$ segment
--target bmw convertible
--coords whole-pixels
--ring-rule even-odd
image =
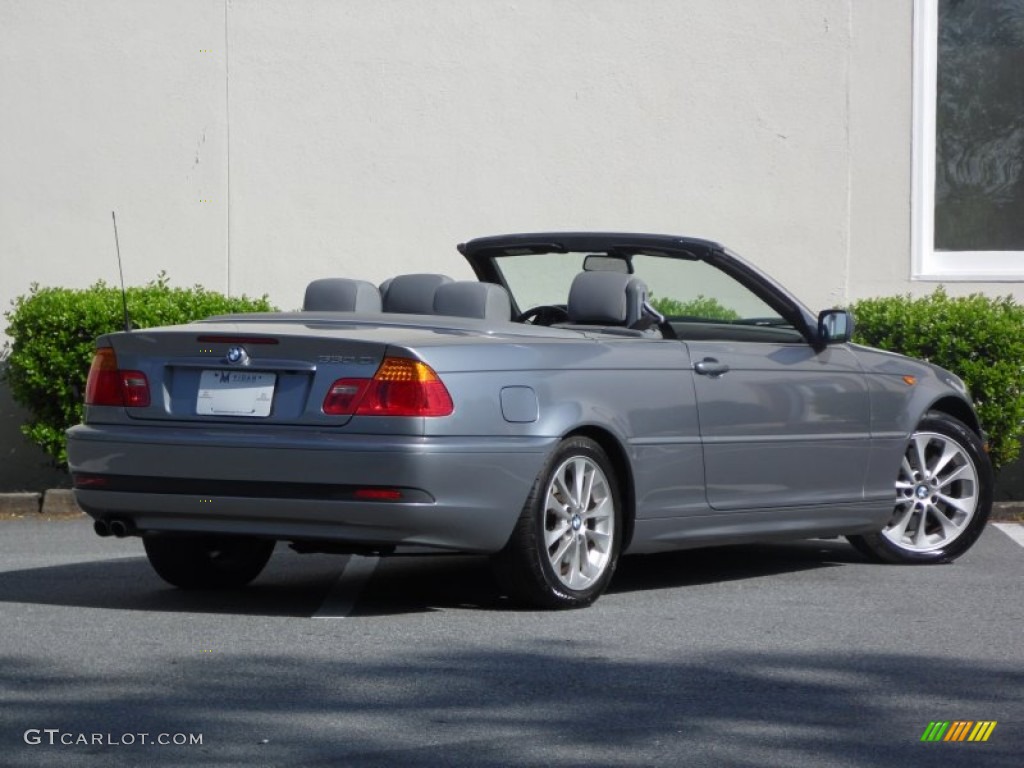
[[[968,550],[983,530],[991,506],[993,477],[978,420],[962,380],[931,364],[850,343],[854,318],[841,308],[812,313],[775,281],[718,243],[696,238],[647,234],[556,232],[485,237],[457,246],[478,279],[462,282],[440,274],[401,274],[379,285],[341,276],[310,282],[301,311],[220,316],[180,325],[100,336],[86,386],[84,423],[68,430],[68,453],[76,497],[100,536],[141,536],[149,561],[163,580],[185,589],[241,587],[259,575],[280,540],[298,551],[353,554],[474,553],[489,555],[503,592],[520,603],[553,609],[589,605],[607,588],[621,555],[757,541],[845,536],[867,558],[894,564],[950,561]]]

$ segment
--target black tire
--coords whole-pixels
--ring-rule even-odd
[[[586,437],[570,437],[561,442],[541,470],[530,492],[508,543],[492,560],[496,577],[507,594],[518,603],[536,607],[561,609],[584,607],[594,602],[608,586],[618,561],[622,536],[622,506],[616,477],[611,462],[598,443]],[[575,489],[566,489],[567,484],[575,485]]]
[[[184,589],[217,589],[242,587],[257,577],[268,562],[275,545],[273,540],[225,536],[189,536],[153,535],[142,538],[150,564],[159,576],[172,585]]]
[[[875,561],[896,564],[927,564],[949,562],[964,554],[981,535],[991,510],[994,479],[992,467],[979,436],[958,419],[944,413],[932,412],[926,414],[911,437],[896,476],[897,501],[891,521],[879,532],[847,537],[851,544],[864,555]]]

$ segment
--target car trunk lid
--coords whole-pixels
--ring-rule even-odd
[[[105,338],[115,351],[119,368],[142,372],[149,382],[149,405],[124,409],[134,419],[204,422],[265,423],[300,425],[340,426],[350,421],[350,414],[324,414],[323,402],[332,384],[339,379],[371,379],[384,358],[388,345],[380,340],[318,333],[307,327],[241,328],[198,325],[114,334]]]

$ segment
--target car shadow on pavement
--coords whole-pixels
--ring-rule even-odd
[[[274,557],[262,578],[247,588],[204,591],[183,591],[170,586],[156,576],[145,557],[124,557],[0,572],[0,602],[97,608],[115,610],[303,617],[311,615],[322,601],[343,565],[337,558],[314,556],[304,561],[301,568],[281,568]]]
[[[798,542],[711,547],[645,555],[628,556],[621,559],[608,593],[632,592],[644,590],[673,588],[751,579],[778,574],[837,567],[845,564],[864,563],[865,559],[843,540],[811,540]]]
[[[749,579],[863,562],[863,558],[844,542],[816,540],[812,542],[707,548],[650,555],[627,556],[621,559],[607,594],[619,594]],[[394,558],[384,561],[364,591],[354,611],[353,616],[374,616],[450,609],[530,611],[517,606],[502,595],[485,557],[447,556],[438,557]]]
[[[0,572],[0,602],[86,607],[116,610],[305,617],[314,615],[336,582],[348,558],[325,555],[295,555],[281,546],[260,578],[246,588],[204,591],[184,591],[168,586],[154,574],[145,557],[124,557]],[[619,594],[759,578],[864,561],[848,546],[839,542],[816,541],[788,544],[721,547],[622,558],[608,593]],[[523,610],[502,595],[485,556],[390,557],[381,560],[359,596],[351,615],[365,617],[395,615],[450,609],[477,610]]]

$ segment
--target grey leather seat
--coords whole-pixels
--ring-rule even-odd
[[[343,278],[325,278],[313,281],[307,286],[302,307],[304,311],[337,311],[379,313],[382,308],[381,295],[376,286],[366,281]]]
[[[436,290],[434,297],[434,314],[502,321],[511,321],[511,302],[507,289],[496,284],[470,281],[457,281],[440,285]]]
[[[579,273],[574,279],[570,289],[567,306],[570,322],[577,325],[618,326],[630,328],[638,324],[643,316],[643,305],[647,295],[647,286],[643,281],[634,276],[617,272],[592,271]]]
[[[453,282],[452,278],[441,274],[407,274],[395,276],[382,284],[383,312],[414,314],[434,314],[434,298],[437,288],[442,285]]]

